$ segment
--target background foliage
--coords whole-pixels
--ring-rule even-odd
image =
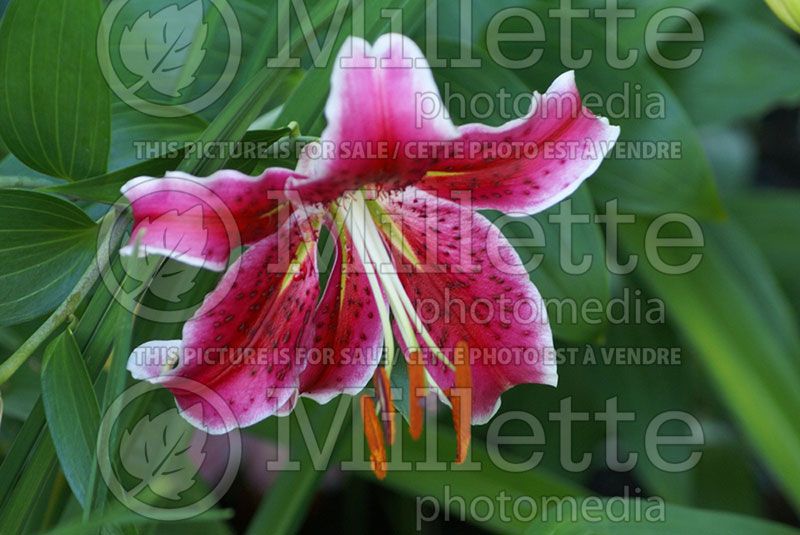
[[[301,68],[269,69],[262,62],[277,53],[276,3],[229,0],[241,24],[243,55],[232,85],[211,108],[178,118],[152,118],[129,107],[111,93],[96,64],[95,37],[104,4],[94,0],[13,0],[0,2],[0,333],[2,416],[0,439],[0,533],[99,530],[134,532],[201,529],[208,533],[387,528],[400,533],[414,529],[415,495],[444,497],[447,484],[465,498],[504,491],[512,496],[618,495],[627,487],[668,500],[666,524],[531,524],[467,518],[477,531],[540,532],[791,533],[800,509],[800,341],[798,332],[800,201],[797,171],[800,167],[800,49],[796,39],[762,3],[750,1],[654,0],[637,6],[637,17],[624,21],[620,44],[644,51],[643,31],[650,15],[667,6],[688,7],[698,12],[705,31],[702,59],[689,69],[665,70],[642,55],[630,70],[614,70],[604,63],[604,22],[593,17],[576,20],[571,42],[574,50],[593,49],[594,59],[576,73],[580,89],[608,96],[630,83],[664,96],[666,116],[658,121],[636,116],[611,121],[622,125],[622,140],[676,140],[682,142],[682,158],[663,161],[612,159],[572,198],[574,212],[592,214],[616,198],[622,211],[638,215],[640,223],[620,226],[622,250],[644,257],[645,224],[664,212],[683,212],[700,220],[705,238],[701,267],[685,277],[663,275],[644,262],[630,275],[609,276],[601,260],[605,246],[602,226],[587,223],[575,233],[575,253],[595,255],[594,268],[581,275],[566,275],[559,268],[559,235],[544,213],[534,217],[547,229],[547,249],[519,248],[522,257],[544,251],[546,261],[530,275],[546,298],[599,299],[605,303],[635,293],[642,302],[658,297],[666,304],[667,320],[663,325],[566,322],[554,324],[558,348],[680,347],[681,366],[635,366],[571,363],[560,365],[560,387],[520,386],[503,397],[503,411],[526,410],[544,424],[548,441],[540,468],[512,474],[487,463],[484,471],[393,472],[381,483],[369,474],[323,473],[304,461],[300,470],[265,479],[263,458],[247,457],[237,483],[216,508],[190,523],[158,524],[121,510],[98,479],[94,448],[100,416],[131,380],[123,366],[131,347],[145,340],[179,337],[181,324],[133,317],[91,270],[101,221],[118,197],[119,186],[132,177],[175,169],[206,175],[231,162],[176,153],[145,161],[136,158],[134,141],[274,139],[296,133],[282,127],[295,120],[303,134],[318,135],[324,126],[322,110],[328,90],[329,68],[311,68],[307,42],[294,30],[291,48],[304,58]],[[598,413],[613,396],[622,410],[636,410],[638,420],[621,429],[622,449],[641,453],[632,473],[614,473],[605,466],[605,423],[594,421],[575,426],[577,451],[593,452],[594,464],[579,473],[566,472],[558,463],[558,425],[547,418],[568,397],[576,410]],[[549,21],[543,58],[532,68],[512,71],[485,60],[481,69],[436,68],[437,82],[466,96],[482,92],[543,90],[561,71],[559,30]],[[644,456],[644,427],[653,415],[679,409],[697,416],[707,434],[701,463],[692,471],[670,474],[657,469]],[[460,34],[458,2],[439,3],[437,45],[441,55],[458,58],[464,38],[472,41],[475,56],[486,56],[485,27],[500,8],[520,4],[545,16],[555,1],[473,2],[473,36]],[[224,66],[227,38],[218,20],[208,17],[191,30],[206,42],[195,84],[187,85],[187,72],[162,72],[159,87],[187,88],[181,98],[206,90]],[[370,39],[389,30],[389,21],[378,16],[383,7],[403,8],[403,31],[425,44],[423,0],[372,0],[367,2],[366,33]],[[217,276],[194,272],[195,279],[175,293],[143,285],[142,302],[177,308],[199,303]],[[123,280],[123,288],[141,287],[151,274],[176,273],[174,262],[153,262]],[[338,13],[336,1],[320,0],[308,13],[323,37]],[[303,403],[315,429],[329,429],[336,407]],[[278,425],[273,419],[246,430],[249,445],[275,440]],[[454,449],[447,415],[443,413],[438,447],[446,460]],[[141,414],[172,405],[170,396],[155,391],[139,409]],[[474,458],[486,459],[485,428],[475,428]],[[505,456],[527,458],[531,445],[501,445]],[[530,45],[510,42],[503,51],[510,57],[526,57]],[[334,51],[350,32],[348,10],[341,29],[332,33]],[[407,457],[423,456],[425,444],[404,441]],[[287,161],[239,162],[249,172]],[[347,426],[331,456],[346,447],[351,432]],[[524,226],[504,228],[511,239],[524,237]],[[121,261],[112,255],[109,266],[123,279]],[[680,58],[687,43],[672,43],[669,52]],[[503,431],[527,433],[518,421],[509,423]],[[431,532],[453,529],[439,522],[423,526]],[[145,0],[154,12],[172,2]],[[678,459],[686,457],[686,445],[669,450]],[[304,460],[309,454],[293,443],[293,455]],[[575,5],[600,6],[601,0],[582,0]],[[454,113],[457,123],[474,119]]]

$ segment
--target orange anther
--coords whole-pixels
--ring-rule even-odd
[[[411,437],[415,440],[419,439],[421,435],[423,426],[424,412],[423,406],[425,395],[425,371],[420,352],[418,351],[412,351],[408,359],[409,399],[409,430]]]
[[[471,438],[472,383],[472,376],[468,344],[463,340],[457,343],[453,362],[455,369],[454,385],[447,394],[451,403],[453,420],[457,441],[456,463],[463,463],[466,458]]]
[[[384,367],[379,367],[375,373],[374,379],[376,394],[380,404],[381,412],[381,419],[385,427],[388,444],[393,444],[395,440],[395,421],[394,417],[395,411],[391,391],[391,385],[389,377]]]
[[[370,450],[370,459],[372,469],[378,479],[384,479],[386,476],[386,453],[382,426],[376,413],[376,407],[374,401],[371,397],[365,395],[361,397],[361,410],[365,434],[368,446]]]

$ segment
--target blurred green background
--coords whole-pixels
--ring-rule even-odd
[[[518,95],[546,88],[564,69],[561,52],[591,50],[593,58],[575,72],[581,93],[597,95],[592,109],[622,127],[621,142],[678,142],[681,157],[662,159],[611,157],[571,200],[574,214],[607,214],[609,200],[638,222],[619,226],[620,253],[640,256],[639,266],[627,275],[612,274],[605,268],[607,231],[601,222],[575,225],[572,258],[592,255],[593,265],[585,274],[568,275],[558,266],[562,240],[549,216],[560,207],[535,216],[547,235],[547,248],[519,247],[522,257],[544,252],[544,262],[530,274],[546,299],[627,307],[632,317],[622,322],[563,318],[552,325],[562,354],[558,389],[529,384],[506,393],[499,416],[503,436],[532,434],[519,412],[532,415],[542,426],[546,444],[497,444],[498,423],[474,428],[473,458],[485,461],[481,471],[391,469],[383,482],[367,471],[314,470],[300,441],[293,440],[290,450],[303,466],[298,472],[269,473],[265,463],[279,448],[279,422],[273,418],[244,431],[244,462],[238,478],[213,511],[192,522],[154,522],[123,512],[101,488],[83,509],[75,495],[75,480],[92,487],[93,443],[69,445],[67,431],[85,421],[74,385],[94,384],[101,411],[131,380],[123,368],[129,349],[144,340],[178,338],[182,323],[134,319],[98,282],[68,319],[75,337],[56,331],[0,390],[3,402],[0,444],[0,532],[84,531],[169,532],[203,529],[205,533],[372,532],[387,532],[614,533],[790,533],[800,522],[800,338],[798,325],[800,246],[800,47],[797,37],[761,1],[661,0],[619,2],[633,13],[620,21],[617,39],[608,37],[608,23],[596,10],[604,0],[574,1],[572,7],[592,10],[575,18],[568,37],[548,12],[560,3],[543,1],[441,2],[374,0],[365,3],[365,31],[370,40],[394,28],[380,9],[400,8],[401,31],[441,58],[481,57],[480,67],[435,66],[434,73],[444,95]],[[264,58],[276,56],[282,35],[276,1],[228,0],[240,24],[243,57],[227,91],[210,107],[178,118],[154,118],[131,108],[114,96],[91,65],[85,80],[60,88],[49,83],[58,72],[74,72],[82,57],[91,59],[103,5],[88,0],[0,1],[0,86],[0,206],[0,356],[12,355],[66,297],[92,258],[96,225],[126,179],[178,167],[203,176],[232,162],[176,156],[144,162],[137,158],[134,141],[239,140],[254,123],[260,133],[296,121],[303,135],[320,135],[331,66],[315,67],[293,10],[290,51],[302,59],[297,68],[264,68]],[[456,494],[470,504],[479,496],[497,497],[501,491],[512,497],[593,496],[661,497],[666,503],[666,522],[529,522],[481,511],[433,515],[430,504]],[[41,206],[44,189],[65,199],[89,215],[71,230],[75,242],[52,250],[43,236],[41,259],[19,259],[12,239]],[[664,260],[677,266],[699,251],[703,260],[690,274],[662,274],[647,261],[645,234],[650,222],[666,213],[684,213],[700,223],[705,245],[669,250]],[[654,465],[646,440],[648,423],[669,410],[689,413],[702,427],[704,443],[660,446],[658,452],[671,462],[685,461],[694,450],[702,454],[695,467],[673,474]],[[195,80],[174,100],[152,92],[146,97],[177,105],[207,91],[223,72],[231,37],[211,2],[206,1],[202,30],[204,54]],[[197,305],[216,280],[216,274],[191,272],[181,279],[185,271],[169,262],[143,268],[168,273],[142,299],[162,310]],[[547,38],[534,43],[510,40],[498,46],[503,57],[521,62],[535,50],[543,51],[536,65],[516,68],[500,65],[486,31],[506,8],[521,7],[540,17]],[[702,56],[688,69],[659,67],[645,38],[648,23],[670,8],[658,27],[665,31],[691,32],[675,9],[690,9],[702,25],[703,41],[659,43],[659,53],[675,61],[699,47]],[[308,4],[309,22],[334,53],[351,30],[352,9],[322,0]],[[590,465],[576,472],[566,471],[559,456],[566,443],[553,417],[565,401],[589,418],[572,424],[572,460],[592,453]],[[603,348],[668,348],[680,357],[669,366],[603,362]],[[440,410],[438,444],[411,442],[404,428],[403,459],[413,459],[438,448],[440,461],[450,461],[455,444],[448,412]],[[336,403],[323,407],[302,403],[320,442],[336,419]],[[620,424],[617,444],[598,418],[611,398],[636,420]],[[507,117],[460,109],[458,98],[446,99],[454,121],[501,124]],[[511,461],[544,452],[538,467],[513,473],[488,460],[499,453]],[[360,423],[348,413],[333,455],[334,462],[359,434]],[[639,58],[627,69],[614,68],[605,60],[609,38],[623,56],[631,49]],[[612,471],[605,456],[615,451],[639,454],[633,470]],[[154,392],[138,410],[155,414],[174,403],[166,392]],[[530,21],[509,15],[495,31],[530,33]],[[135,15],[188,1],[145,0],[128,9]],[[47,351],[71,354],[62,368],[43,366]],[[288,161],[238,161],[248,173]],[[52,115],[62,130],[36,129],[36,118]],[[25,260],[39,264],[17,280],[12,267]],[[526,237],[524,225],[503,227],[511,240]],[[688,426],[672,422],[662,432],[689,435]],[[663,321],[647,322],[646,311],[663,306]],[[685,230],[666,226],[663,233],[685,238]],[[30,6],[42,4],[39,17],[25,18]],[[115,21],[112,39],[131,21]],[[71,379],[70,362],[87,372]],[[53,146],[79,149],[54,156]],[[44,233],[48,222],[29,225]],[[420,522],[420,511],[437,517]]]

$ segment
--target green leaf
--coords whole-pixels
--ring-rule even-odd
[[[789,36],[751,18],[733,17],[702,17],[705,36],[700,59],[689,68],[660,71],[680,99],[693,119],[699,124],[725,124],[748,118],[754,118],[773,108],[783,105],[793,105],[800,101],[800,49]],[[697,47],[696,43],[671,43],[662,47],[667,57],[685,57],[688,53],[687,47]]]
[[[26,179],[39,179],[53,183],[57,183],[63,181],[63,179],[55,178],[39,172],[30,168],[12,154],[9,154],[0,161],[0,172],[3,176],[18,177]]]
[[[52,479],[56,469],[56,451],[47,429],[43,404],[41,398],[34,406],[13,443],[0,468],[0,530],[15,533],[31,519],[35,504],[46,498],[40,491]],[[86,360],[90,376],[95,378],[99,375],[117,333],[117,327],[129,314],[106,286],[101,284],[93,294],[74,331],[75,338]],[[115,262],[115,269],[121,268],[118,256]]]
[[[104,418],[111,418],[117,425],[110,427],[108,441],[108,451],[119,451],[119,430],[125,427],[126,421],[118,408],[113,409],[115,413],[109,414],[110,408],[114,400],[123,393],[129,376],[126,366],[131,351],[133,323],[134,315],[127,309],[127,313],[121,312],[115,324],[107,325],[106,330],[115,332],[112,354],[108,366],[108,371],[100,408]],[[108,486],[101,480],[95,451],[90,477],[90,486],[84,510],[84,520],[103,512],[106,506],[108,494]],[[112,459],[113,469],[118,470],[116,459]],[[136,279],[141,275],[137,274]]]
[[[194,485],[196,476],[205,454],[203,450],[207,435],[199,433],[203,440],[193,439],[196,430],[180,414],[175,407],[151,419],[148,414],[136,423],[131,431],[125,430],[121,437],[122,464],[127,472],[139,480],[136,489],[129,492],[134,498],[138,492],[148,487],[158,496],[175,501],[180,499],[180,494]]]
[[[280,472],[269,492],[265,494],[256,513],[248,526],[247,533],[253,535],[267,532],[271,534],[280,535],[297,533],[310,506],[315,493],[327,471],[315,466],[307,448],[298,446],[307,442],[297,440],[287,445],[293,450],[293,454],[300,457],[298,470],[285,470]],[[329,430],[330,436],[324,440],[334,439],[335,444],[331,457],[325,467],[334,466],[347,450],[349,443],[350,419],[352,415],[348,414],[340,426],[336,426],[340,403],[350,403],[340,400],[320,406],[300,400],[300,411],[309,413],[307,422],[310,428],[316,430]],[[298,437],[302,432],[297,412],[291,416],[291,427],[290,436]]]
[[[206,121],[196,115],[169,118],[153,117],[132,108],[120,101],[116,100],[112,102],[112,136],[109,160],[109,169],[115,171],[141,163],[145,160],[176,152],[187,142],[191,141],[203,132],[208,125]]]
[[[96,58],[96,40],[101,11],[97,0],[11,0],[0,27],[0,134],[11,152],[27,165],[48,175],[71,179],[84,178],[106,172],[110,133],[110,95]]]
[[[73,521],[65,520],[53,530],[47,531],[47,535],[82,535],[95,532],[107,533],[106,529],[111,526],[126,525],[142,526],[144,531],[150,533],[146,529],[167,525],[170,533],[181,532],[176,528],[183,527],[185,523],[193,530],[202,529],[205,534],[209,524],[216,521],[229,520],[233,515],[233,511],[229,509],[212,509],[192,518],[184,520],[179,524],[158,521],[144,516],[122,506],[118,506],[103,515],[93,518],[87,522],[78,519]],[[168,516],[166,509],[162,514]]]
[[[610,68],[605,59],[606,35],[602,27],[590,21],[577,19],[573,21],[572,40],[568,42],[573,54],[586,50],[592,52],[591,61],[584,67],[576,71],[578,86],[585,99],[591,93],[592,99],[585,103],[600,115],[607,116],[611,123],[621,127],[621,134],[616,148],[589,181],[596,202],[603,203],[618,199],[620,211],[625,213],[658,214],[676,211],[703,218],[719,218],[723,211],[714,185],[713,176],[697,134],[680,101],[655,70],[640,56],[638,63],[623,71]],[[527,58],[533,49],[543,49],[543,55],[533,67],[514,71],[530,90],[544,91],[555,78],[566,70],[561,59],[561,41],[552,39],[545,48],[539,43],[510,42],[500,46],[501,52],[508,58]],[[668,154],[669,158],[646,158],[629,151],[641,151],[648,147],[669,147],[676,142],[680,148],[679,153]],[[548,36],[559,35],[558,20],[547,16],[545,10],[552,6],[537,1],[535,5],[543,21]],[[503,24],[503,31],[530,32],[530,24],[515,22],[518,18],[509,20],[508,28]],[[622,111],[620,101],[628,91],[628,102]],[[640,95],[642,103],[641,109],[634,105],[636,93]]]
[[[499,224],[504,234],[515,247],[526,265],[537,255],[543,254],[541,262],[530,275],[543,297],[552,301],[559,309],[570,308],[566,300],[580,308],[590,299],[604,305],[609,299],[608,279],[603,263],[604,246],[601,231],[594,219],[595,214],[591,195],[585,184],[568,200],[534,217],[507,217],[498,212],[486,212],[489,219]],[[494,94],[501,88],[514,96],[527,93],[526,85],[510,70],[501,68],[480,50],[473,50],[473,56],[483,61],[481,69],[449,68],[433,69],[444,94],[460,94],[469,103],[479,94]],[[604,331],[604,321],[592,325],[579,314],[574,322],[571,316],[560,322],[552,320],[557,315],[551,315],[551,325],[556,336],[568,341],[577,342],[592,340]],[[489,119],[471,116],[471,107],[460,108],[460,99],[451,99],[450,115],[458,122],[479,121],[501,124],[510,118],[500,116],[500,105]],[[550,223],[550,217],[555,217],[563,206],[577,217],[588,218],[586,224],[574,224],[565,239],[572,239],[572,244],[562,243],[557,224]],[[585,254],[592,260],[589,269],[579,274],[569,274],[561,266],[560,253],[572,250],[572,262],[578,265]],[[461,51],[460,43],[440,42],[436,44],[442,57],[458,57]],[[545,250],[539,251],[541,247],[525,245],[535,238],[533,234],[537,227],[543,229]]]
[[[111,28],[110,42],[121,44],[119,51],[111,54],[114,71],[119,74],[125,86],[139,89],[137,95],[148,102],[179,107],[209,93],[217,83],[230,84],[214,102],[196,112],[204,118],[212,120],[266,59],[275,56],[277,22],[275,5],[252,2],[248,0],[226,0],[225,4],[185,0],[176,4],[167,0],[138,0],[135,5],[125,6],[118,14]],[[224,6],[223,12],[231,9],[236,20],[237,27],[229,27],[220,10]],[[160,49],[158,54],[150,53],[151,41]],[[161,63],[155,62],[154,55],[166,58]],[[292,32],[293,38],[302,32]]]
[[[724,196],[728,197],[732,193],[743,189],[752,182],[758,165],[759,149],[753,132],[743,126],[725,127],[708,126],[701,129],[702,142],[710,163],[713,169],[720,192]],[[726,202],[726,209],[730,207]]]
[[[0,188],[9,188],[13,189],[17,188],[21,189],[42,188],[62,183],[62,181],[55,179],[36,177],[31,177],[19,175],[0,175]]]
[[[584,535],[588,533],[595,535],[692,535],[700,533],[707,535],[749,535],[755,533],[762,535],[796,535],[799,531],[789,526],[741,515],[694,509],[670,504],[658,503],[655,499],[645,500],[611,498],[607,499],[593,497],[566,502],[559,512],[554,506],[548,513],[550,521],[536,520],[524,532],[531,535],[543,533],[550,535]]]
[[[800,248],[787,244],[787,236],[800,236],[800,213],[797,209],[800,204],[800,193],[792,190],[759,190],[745,192],[730,199],[729,204],[733,219],[743,227],[755,244],[764,255],[785,291],[797,314],[800,314],[800,279],[797,275],[797,266],[800,266]]]
[[[56,307],[70,292],[93,257],[97,227],[82,210],[68,202],[47,194],[30,191],[8,189],[0,191],[0,261],[4,271],[0,275],[0,325],[19,323],[38,316]]]
[[[246,174],[255,174],[269,167],[277,166],[282,167],[293,167],[291,163],[296,161],[296,157],[299,153],[301,145],[298,140],[296,123],[286,127],[267,130],[248,130],[242,139],[245,147],[259,147],[253,158],[248,155],[233,156],[226,161],[224,168],[237,170]],[[283,139],[296,141],[290,148],[283,145],[273,145]],[[281,152],[286,148],[291,149],[291,154],[286,154]],[[268,151],[261,150],[268,147]],[[277,147],[281,149],[276,151]],[[288,156],[288,159],[283,157]]]
[[[12,495],[3,505],[0,515],[0,529],[4,533],[20,533],[22,529],[30,519],[35,500],[41,496],[43,488],[47,488],[54,477],[56,468],[56,455],[53,443],[49,436],[45,437],[36,443],[39,430],[36,424],[27,427],[27,420],[22,431],[17,435],[14,444],[20,441],[24,444],[36,445],[36,450],[43,462],[32,462],[25,465],[24,474],[17,479],[9,472],[12,477],[6,477],[3,473],[3,480],[12,479],[13,487],[8,487],[7,492],[13,491]],[[14,467],[25,461],[26,456],[30,449],[25,450],[21,447],[9,453],[2,466]],[[36,406],[41,416],[31,413],[35,423],[38,418],[44,419],[43,412],[40,405]]]
[[[663,323],[645,321],[638,325],[616,324],[609,327],[606,344],[597,350],[597,354],[627,348],[655,354],[663,352],[668,355],[666,360],[647,365],[611,364],[590,366],[576,366],[572,369],[581,377],[580,383],[568,386],[592,391],[599,403],[605,403],[613,394],[621,411],[635,411],[635,419],[619,426],[618,439],[621,459],[629,452],[635,452],[638,458],[632,473],[650,495],[658,496],[670,503],[752,514],[758,514],[760,508],[750,449],[741,447],[741,436],[730,429],[725,418],[711,412],[717,404],[715,393],[709,389],[710,383],[696,366],[697,356]],[[702,460],[691,470],[665,471],[647,453],[647,430],[652,421],[665,411],[679,411],[695,415],[706,433],[704,444],[689,444],[671,445],[660,454],[669,462],[682,462],[696,450],[702,454]],[[676,436],[686,433],[686,423],[668,420],[661,425],[662,432]],[[642,291],[629,277],[620,281],[628,292],[637,293]],[[645,293],[641,298],[649,302],[653,297]]]
[[[516,500],[538,500],[547,497],[583,496],[586,491],[540,469],[524,472],[511,472],[501,469],[490,455],[484,444],[473,437],[471,448],[471,461],[480,464],[480,469],[469,465],[449,467],[444,461],[452,459],[456,446],[455,434],[449,429],[441,426],[432,431],[436,436],[436,449],[431,451],[423,438],[415,442],[405,435],[402,442],[403,461],[417,462],[440,461],[449,468],[403,469],[392,470],[391,457],[387,477],[379,483],[383,485],[414,497],[432,497],[443,507],[450,506],[455,517],[462,511],[461,500],[451,498],[457,495],[467,504],[485,497],[505,496],[510,498],[509,504]],[[488,516],[482,506],[473,508],[463,507],[466,520],[497,533],[522,533],[529,523],[513,515],[502,515],[500,507],[495,507]],[[357,472],[363,477],[374,478],[372,472]],[[479,520],[470,515],[480,514]]]
[[[146,160],[128,167],[99,176],[73,182],[43,187],[40,191],[110,204],[114,203],[120,200],[122,196],[120,189],[127,181],[140,176],[161,176],[167,171],[175,168],[182,159],[184,153],[182,149],[167,156]]]
[[[214,142],[238,141],[243,138],[249,126],[259,115],[263,106],[269,98],[276,85],[276,81],[286,73],[277,74],[272,70],[265,67],[256,74],[249,82],[225,107],[200,136],[196,141],[201,145]],[[207,176],[224,167],[228,159],[223,157],[206,158],[200,153],[195,151],[184,158],[179,167],[180,170],[197,176]]]
[[[800,34],[800,6],[795,0],[766,0],[767,3],[777,16],[790,28]]]
[[[42,187],[39,191],[64,195],[109,204],[119,201],[122,197],[120,189],[125,183],[134,178],[142,176],[159,177],[172,170],[184,159],[185,151],[182,143],[178,149],[164,156],[143,161],[122,169],[104,174],[100,176],[73,182]],[[247,131],[242,141],[249,142],[256,142],[266,146],[291,133],[291,128]],[[230,169],[237,169],[247,173],[253,171],[258,164],[270,163],[271,159],[261,154],[257,154],[255,159],[243,158],[232,158],[227,160],[223,166]]]
[[[796,506],[800,506],[800,444],[800,422],[797,418],[797,408],[800,404],[800,393],[795,384],[800,371],[800,337],[797,330],[797,321],[776,284],[768,266],[758,254],[757,247],[732,224],[707,224],[702,227],[705,242],[700,263],[693,271],[679,275],[666,274],[656,268],[643,249],[649,221],[619,226],[623,248],[640,256],[636,272],[664,302],[678,328],[697,349],[722,396],[752,443],[759,451]],[[684,264],[697,249],[671,246],[658,249],[662,261],[673,266]],[[661,237],[680,237],[670,232],[661,232]]]
[[[145,11],[130,27],[126,26],[123,30],[120,44],[122,60],[128,70],[140,77],[137,86],[148,85],[161,94],[170,97],[180,97],[180,91],[194,81],[194,75],[202,62],[206,50],[200,48],[199,54],[189,54],[192,50],[191,46],[194,41],[204,42],[207,34],[207,24],[203,22],[203,0],[196,0],[180,8],[176,5],[169,5],[154,13]],[[188,76],[179,76],[183,71],[188,71]]]
[[[348,35],[346,31],[340,31],[333,42],[331,59],[322,65],[309,69],[284,104],[276,124],[286,124],[292,121],[298,122],[305,134],[318,135],[322,132],[325,122],[323,111],[329,88],[330,76],[334,63],[335,56]],[[424,4],[419,0],[377,0],[363,3],[364,19],[364,26],[367,30],[366,38],[372,40],[389,30],[389,19],[384,17],[385,12],[393,10],[404,16],[404,27],[408,33],[423,22],[423,17],[419,16]],[[311,15],[316,27],[327,19],[329,12],[318,11]],[[347,4],[337,3],[327,0],[326,6],[332,13],[342,7],[347,8]],[[351,13],[343,22],[342,28],[347,29],[350,22]]]
[[[533,217],[511,217],[491,212],[488,217],[496,223],[518,252],[524,264],[531,266],[530,276],[546,302],[551,326],[556,337],[576,343],[594,340],[604,332],[607,321],[604,314],[585,315],[582,310],[605,308],[609,298],[609,279],[604,263],[604,245],[601,231],[594,219],[595,212],[588,188],[584,184],[572,197]],[[581,221],[568,225],[565,221],[575,218]],[[542,231],[543,242],[537,237],[538,229]],[[564,221],[561,231],[556,221]]]
[[[99,425],[100,417],[98,404],[86,365],[71,330],[67,329],[52,342],[45,351],[44,360],[41,374],[42,388],[42,398],[49,428],[62,469],[71,489],[80,503],[85,506],[95,454],[95,446]]]

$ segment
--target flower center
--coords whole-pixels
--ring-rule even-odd
[[[393,317],[406,349],[410,352],[426,347],[450,368],[455,369],[433,339],[418,314],[400,279],[389,248],[376,223],[376,218],[381,225],[388,226],[388,238],[395,247],[414,260],[414,256],[398,229],[384,213],[377,202],[365,199],[364,194],[360,191],[339,201],[336,213],[339,227],[346,226],[351,236],[353,244],[363,263],[369,283],[377,302],[383,329],[387,356],[386,365],[387,373],[391,373],[394,356],[394,338],[391,323]],[[433,386],[434,382],[429,380],[428,383]]]

